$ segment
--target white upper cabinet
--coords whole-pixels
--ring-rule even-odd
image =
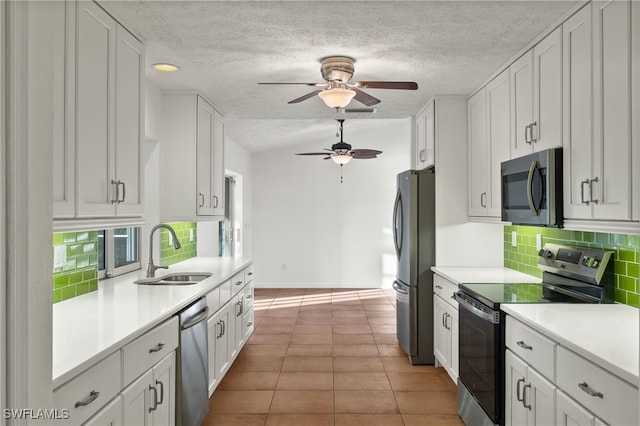
[[[555,147],[562,146],[562,30],[558,28],[512,64],[509,69],[511,82],[511,118],[512,122],[511,137],[511,158],[516,158],[533,152]]]
[[[468,210],[469,216],[486,216],[486,204],[487,186],[486,181],[487,169],[487,165],[486,161],[488,148],[487,144],[486,117],[486,88],[483,88],[468,100],[467,105],[468,135],[468,153],[469,175],[469,197]]]
[[[421,170],[435,164],[435,100],[431,100],[421,112],[415,118],[415,154],[414,169]]]
[[[632,79],[638,46],[631,28],[638,25],[637,12],[638,5],[625,1],[592,2],[563,24],[564,64],[564,183],[564,210],[566,219],[589,219],[619,221],[630,221],[639,219],[637,187],[638,163],[639,152],[636,128],[638,120],[632,120],[632,111],[637,111],[637,76],[632,84]]]
[[[208,102],[202,97],[196,94],[166,93],[162,97],[163,135],[161,146],[161,219],[169,221],[218,220],[224,217],[224,124],[222,115]]]
[[[134,217],[143,215],[142,194],[143,187],[142,170],[142,145],[144,94],[144,50],[143,45],[94,2],[67,2],[66,47],[65,131],[65,163],[54,165],[54,218],[85,218]],[[75,208],[71,208],[69,202],[61,202],[74,198],[61,191],[71,191],[75,185]],[[66,182],[66,188],[58,182]],[[75,159],[71,153],[75,151]]]

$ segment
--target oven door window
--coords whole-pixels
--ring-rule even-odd
[[[499,402],[498,401],[500,388],[498,382],[499,370],[499,350],[496,346],[499,337],[499,326],[477,316],[461,305],[459,311],[459,375],[461,380],[493,421],[497,422]]]

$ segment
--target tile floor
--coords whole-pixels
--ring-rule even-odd
[[[464,425],[456,413],[456,388],[444,370],[428,366],[412,366],[397,344],[395,333],[395,296],[392,290],[365,289],[255,289],[255,331],[210,399],[210,411],[202,426],[226,425],[259,426],[393,426]]]

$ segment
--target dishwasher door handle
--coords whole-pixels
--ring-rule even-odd
[[[203,320],[207,318],[209,311],[209,309],[210,308],[206,307],[198,313],[194,318],[187,321],[180,326],[181,330],[185,330],[192,327]]]

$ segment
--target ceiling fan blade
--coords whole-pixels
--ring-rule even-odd
[[[352,88],[356,93],[355,95],[355,99],[361,103],[367,106],[370,106],[375,105],[381,102],[380,100],[360,90],[356,87]]]
[[[417,90],[418,86],[416,82],[403,82],[381,81],[359,81],[354,84],[360,88],[385,89]]]
[[[310,86],[323,87],[327,86],[327,83],[314,83],[294,82],[260,82],[259,85],[303,85]]]
[[[348,152],[351,154],[355,157],[371,156],[375,156],[381,154],[382,152],[383,151],[368,149],[355,149]]]
[[[289,104],[298,103],[308,99],[316,95],[324,89],[318,89],[316,90],[311,92],[298,98],[292,100],[287,103]]]
[[[314,153],[297,153],[294,155],[303,155],[307,156],[314,155],[328,155],[328,153],[324,152],[316,152]]]

